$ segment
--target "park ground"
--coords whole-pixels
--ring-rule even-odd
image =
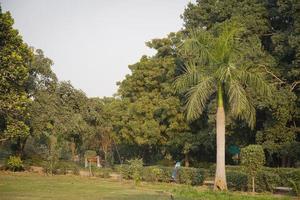
[[[229,192],[225,193],[219,192],[216,193],[205,187],[190,187],[182,185],[166,183],[140,183],[139,186],[134,186],[133,182],[107,179],[83,177],[70,175],[51,176],[22,172],[18,173],[6,172],[0,172],[0,200],[53,200],[98,200],[170,200],[172,194],[175,200],[258,200],[288,200],[294,198],[287,196],[275,196],[271,194],[256,194],[236,192]]]

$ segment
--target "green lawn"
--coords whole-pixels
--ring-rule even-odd
[[[215,193],[203,188],[189,188],[185,186],[172,184],[158,184],[143,183],[138,187],[134,188],[132,182],[125,181],[121,182],[96,178],[91,178],[75,176],[48,176],[26,173],[10,173],[0,172],[0,200],[38,200],[42,199],[49,200],[117,200],[166,200],[170,199],[170,194],[173,193],[175,197],[175,200],[222,200],[260,200],[283,199],[292,199],[288,197],[280,198],[269,195],[248,195],[244,193]]]

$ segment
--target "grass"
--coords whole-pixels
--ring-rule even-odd
[[[179,185],[158,183],[154,184],[148,183],[143,183],[137,187],[133,187],[132,182],[126,181],[122,182],[104,179],[73,176],[46,176],[29,173],[12,173],[0,172],[0,200],[39,200],[41,199],[50,200],[54,199],[65,200],[73,199],[71,200],[169,200],[171,192],[175,196],[175,200],[257,200],[265,200],[282,199],[287,200],[292,198],[286,197],[275,197],[271,195],[248,195],[244,193],[215,193],[207,189],[201,188],[196,188]]]

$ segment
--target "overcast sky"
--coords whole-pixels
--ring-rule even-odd
[[[138,61],[142,55],[153,55],[154,51],[145,46],[145,42],[151,39],[164,37],[170,32],[175,32],[181,28],[183,22],[179,17],[183,12],[185,7],[190,0],[0,0],[3,11],[10,11],[15,21],[14,27],[18,29],[23,37],[24,41],[33,47],[42,49],[47,57],[51,58],[54,62],[53,70],[57,75],[60,80],[70,80],[75,87],[84,91],[89,97],[100,96],[112,96],[117,90],[116,82],[124,79],[125,75],[129,73],[128,65],[132,64]]]

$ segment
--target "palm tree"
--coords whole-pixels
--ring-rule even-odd
[[[213,32],[202,29],[191,31],[190,35],[184,42],[180,50],[185,60],[184,72],[175,80],[175,87],[177,91],[185,93],[187,99],[186,103],[187,119],[192,120],[199,118],[209,101],[215,96],[217,101],[216,124],[216,141],[217,145],[216,168],[214,190],[227,190],[226,176],[225,171],[225,114],[224,105],[226,105],[226,112],[231,116],[245,121],[253,129],[256,119],[255,115],[256,111],[250,98],[249,91],[268,96],[271,94],[271,87],[268,83],[264,72],[261,66],[257,65],[253,65],[246,61],[249,56],[245,51],[246,47],[242,45],[237,36],[241,33],[241,29],[235,24],[225,23],[222,27],[217,29]]]

